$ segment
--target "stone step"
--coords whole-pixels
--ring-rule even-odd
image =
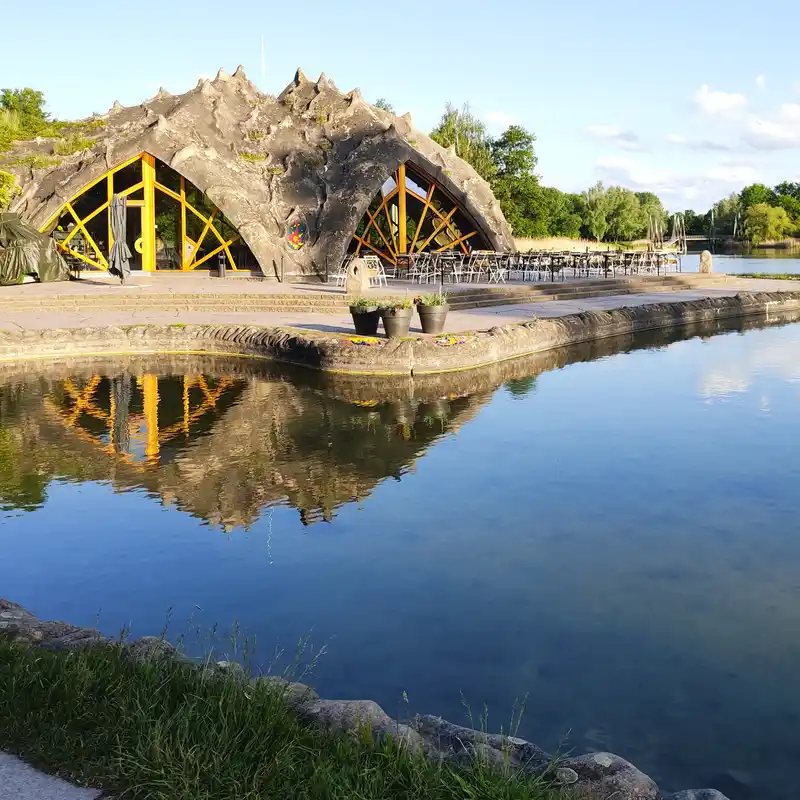
[[[283,294],[238,293],[197,293],[121,294],[106,292],[97,294],[62,295],[34,298],[0,299],[0,312],[15,313],[44,311],[50,309],[65,311],[161,310],[184,311],[220,311],[344,313],[353,299],[343,295],[327,293]],[[610,296],[649,292],[661,292],[676,289],[699,289],[725,285],[725,276],[698,276],[688,277],[665,276],[658,278],[614,279],[574,282],[545,282],[524,286],[503,285],[496,287],[467,288],[449,291],[450,304],[455,309]],[[399,299],[408,295],[387,293],[379,299]]]

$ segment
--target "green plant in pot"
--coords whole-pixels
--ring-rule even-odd
[[[411,320],[413,313],[413,305],[410,298],[406,298],[402,300],[386,303],[380,307],[380,312],[386,334],[390,338],[396,338],[408,335]]]
[[[377,302],[374,298],[362,297],[358,297],[349,308],[353,320],[355,331],[358,335],[373,336],[377,333],[378,326],[380,321],[380,310]]]
[[[437,292],[416,298],[415,302],[419,316],[423,333],[430,334],[441,334],[444,329],[445,322],[449,308],[446,295],[441,292]]]

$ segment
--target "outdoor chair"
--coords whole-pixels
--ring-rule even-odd
[[[368,255],[363,257],[365,263],[367,267],[370,285],[379,287],[388,285],[386,273],[383,264],[377,255]]]
[[[352,254],[348,254],[341,263],[338,270],[334,275],[334,279],[336,287],[342,287],[346,284],[347,272],[350,263],[354,257]]]

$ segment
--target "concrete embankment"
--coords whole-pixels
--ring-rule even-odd
[[[536,319],[477,331],[433,337],[412,337],[392,340],[294,328],[231,324],[209,325],[139,325],[116,327],[88,327],[0,332],[0,361],[150,353],[196,353],[264,358],[325,371],[371,375],[421,375],[471,369],[557,348],[598,339],[758,315],[773,315],[800,310],[800,292],[764,292],[686,301],[645,304],[602,311],[590,311],[548,319]]]

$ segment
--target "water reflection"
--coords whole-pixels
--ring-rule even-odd
[[[3,365],[0,375],[0,508],[30,511],[43,506],[49,481],[110,481],[118,491],[140,488],[224,531],[252,525],[266,507],[284,503],[298,510],[303,525],[332,520],[340,506],[365,499],[385,478],[401,479],[434,442],[454,432],[488,403],[497,387],[504,385],[513,397],[523,398],[535,390],[536,376],[541,372],[630,350],[661,347],[682,339],[791,321],[792,316],[680,328],[632,337],[617,337],[553,351],[475,371],[377,382],[357,376],[329,375],[256,362],[212,357],[133,357],[113,363],[85,361],[49,366],[43,374],[38,364]],[[708,398],[747,385],[743,378],[711,374],[700,390]]]
[[[171,607],[177,630],[188,617],[206,630],[236,622],[260,643],[256,663],[269,664],[276,645],[287,649],[312,630],[314,643],[330,645],[312,680],[323,696],[373,698],[393,713],[405,691],[409,708],[464,721],[462,698],[495,714],[495,728],[520,696],[530,697],[520,734],[554,750],[569,731],[568,747],[610,749],[632,759],[668,789],[715,784],[733,799],[789,800],[799,796],[797,727],[800,711],[797,502],[799,418],[795,363],[800,346],[800,326],[713,337],[714,333],[783,324],[762,319],[607,340],[467,373],[387,382],[293,370],[246,360],[141,357],[106,363],[0,365],[0,501],[14,512],[0,515],[0,591],[45,617],[95,625],[112,635],[129,623],[134,635],[158,634]],[[236,535],[209,535],[209,522]]]

